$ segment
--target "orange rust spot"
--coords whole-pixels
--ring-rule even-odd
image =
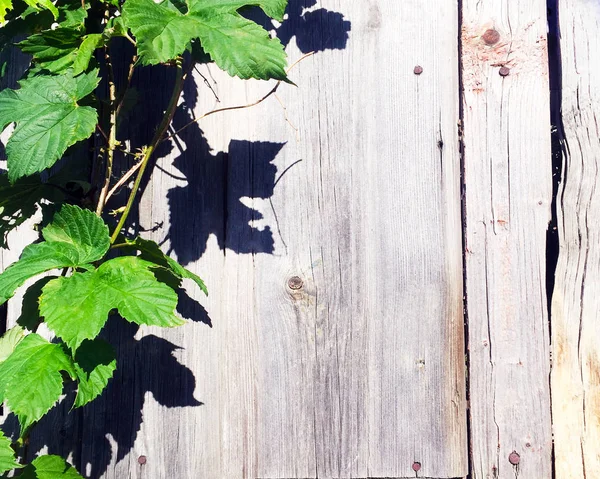
[[[502,67],[510,68],[511,76],[527,73],[536,73],[547,76],[548,72],[547,47],[547,41],[545,33],[545,23],[541,18],[539,22],[532,22],[519,30],[513,30],[512,34],[491,23],[483,24],[464,24],[461,29],[462,49],[463,79],[465,90],[476,94],[481,93],[486,89],[485,85],[490,81],[496,81],[497,72],[492,70]],[[490,30],[498,33],[497,37],[491,38]]]

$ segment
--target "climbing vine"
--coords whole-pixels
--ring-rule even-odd
[[[72,408],[80,408],[101,395],[117,367],[116,355],[110,343],[98,337],[111,314],[138,325],[176,327],[185,323],[176,313],[179,289],[186,278],[207,294],[203,280],[163,253],[157,243],[133,235],[126,226],[143,180],[151,174],[152,158],[160,144],[169,138],[167,132],[178,105],[186,77],[196,63],[213,62],[234,77],[287,81],[285,52],[281,43],[255,22],[242,15],[245,7],[258,7],[271,18],[282,21],[288,0],[109,0],[0,0],[0,48],[19,48],[31,61],[17,88],[0,91],[0,131],[6,130],[6,172],[0,176],[0,246],[7,248],[8,233],[41,211],[40,239],[25,247],[19,259],[0,273],[0,304],[6,303],[22,286],[27,285],[19,321],[0,338],[0,402],[18,418],[19,430],[12,439],[0,433],[0,474],[14,474],[27,479],[81,478],[79,472],[62,457],[42,454],[27,465],[25,450],[32,427],[58,403],[66,387],[75,384],[76,392]],[[137,151],[128,151],[129,140],[119,136],[132,75],[140,66],[167,65],[175,71],[168,105],[151,141]],[[114,65],[117,42],[129,42],[135,46],[125,83],[116,81]],[[105,211],[108,200],[122,187],[128,190],[127,202],[109,214]],[[133,158],[133,167],[123,174],[116,174],[115,154]],[[37,332],[42,324],[53,334],[51,342]]]

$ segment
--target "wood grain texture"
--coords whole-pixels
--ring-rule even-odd
[[[465,475],[462,317],[460,263],[456,248],[460,247],[457,138],[456,56],[455,31],[456,8],[449,3],[432,10],[416,2],[371,2],[368,9],[333,3],[353,22],[347,50],[316,54],[311,67],[300,67],[294,78],[301,87],[300,95],[290,89],[281,95],[302,138],[283,150],[286,166],[303,159],[286,174],[272,200],[277,217],[283,255],[261,256],[256,259],[256,295],[263,336],[270,346],[262,354],[260,389],[267,402],[259,422],[259,439],[270,454],[258,469],[258,477],[412,477],[412,462],[421,462],[424,476],[441,477]],[[303,290],[295,293],[285,287],[287,279],[296,274],[304,280]],[[413,75],[413,67],[419,64],[425,69],[422,76]],[[407,27],[399,31],[395,27],[400,21]]]
[[[205,299],[188,283],[187,293],[203,305],[195,306],[184,296],[181,312],[191,323],[179,329],[138,328],[117,320],[110,320],[105,331],[118,350],[119,370],[102,397],[74,414],[61,407],[42,423],[32,439],[30,455],[43,452],[66,454],[86,477],[114,479],[206,478],[210,479],[415,477],[414,462],[422,464],[417,477],[453,478],[467,475],[460,201],[458,59],[458,5],[449,1],[432,6],[418,0],[350,2],[331,0],[316,3],[291,0],[287,19],[279,29],[292,61],[314,49],[317,53],[300,64],[290,75],[300,88],[286,86],[259,107],[212,116],[178,134],[159,151],[155,174],[145,186],[139,210],[130,216],[137,228],[206,280],[211,294]],[[234,81],[211,66],[200,68],[187,83],[173,131],[214,107],[245,104],[260,98],[273,84]],[[145,68],[133,82],[148,110],[123,122],[119,137],[133,136],[132,150],[148,142],[169,94],[164,87],[173,77],[168,68]],[[303,283],[299,290],[290,287],[295,276]],[[123,205],[123,194],[109,205],[115,208]],[[421,76],[413,73],[416,64],[424,67]]]
[[[157,375],[153,360],[137,361],[135,371],[118,380],[111,397],[123,409],[144,409],[139,431],[122,416],[96,405],[85,424],[82,463],[92,465],[106,439],[89,440],[102,421],[118,422],[111,435],[113,454],[100,461],[111,464],[102,477],[163,478],[170,477],[233,478],[311,478],[414,477],[413,462],[421,462],[420,477],[463,477],[467,474],[458,134],[457,4],[448,1],[430,8],[420,1],[351,3],[329,0],[304,9],[301,2],[291,2],[286,27],[293,38],[287,49],[293,61],[309,50],[319,50],[291,73],[299,88],[282,87],[278,95],[286,111],[274,97],[254,109],[214,116],[180,134],[157,165],[162,169],[146,187],[140,211],[140,224],[146,229],[158,225],[152,236],[206,279],[212,294],[203,302],[213,326],[195,323],[174,331],[150,332],[182,348],[172,352],[193,374],[195,382],[171,385],[168,371],[163,374],[165,397],[144,386],[144,377]],[[267,84],[231,80],[211,69],[200,69],[224,104],[245,104],[268,92]],[[196,73],[196,86],[189,85],[184,101],[197,115],[215,107],[215,97]],[[174,408],[172,398],[190,392],[201,405]],[[145,332],[137,331],[134,341],[160,344]],[[133,439],[133,448],[121,457],[127,431]],[[301,289],[290,289],[288,282],[295,275],[303,281]],[[420,77],[412,72],[418,63],[425,69]],[[148,459],[142,467],[137,460],[141,454]],[[176,129],[187,119],[175,118]],[[142,347],[138,355],[153,354]]]
[[[539,0],[484,2],[477,0],[465,0],[463,4],[462,40],[464,133],[464,171],[466,214],[466,289],[470,359],[470,398],[472,473],[474,479],[512,479],[516,477],[550,479],[552,472],[549,378],[550,366],[545,260],[545,248],[552,196],[549,88],[546,37],[546,2]],[[521,457],[518,467],[510,463],[509,457],[514,451]],[[500,67],[509,68],[509,76],[500,76]]]
[[[600,3],[580,0],[565,0],[559,2],[561,41],[563,148],[563,179],[558,195],[557,208],[560,249],[556,275],[556,284],[552,301],[552,334],[553,350],[552,397],[555,443],[556,479],[567,479],[600,477],[600,331],[600,228],[598,220],[600,213],[600,198],[597,189],[600,178],[600,131],[598,125],[600,114],[600,61],[597,56],[600,46]]]

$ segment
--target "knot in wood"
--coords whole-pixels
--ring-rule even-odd
[[[508,459],[511,464],[515,466],[519,464],[520,462],[520,456],[516,451],[512,451],[514,452],[511,452],[508,458]]]
[[[414,71],[413,69],[415,75],[419,75],[423,73],[423,67],[419,65],[418,65],[414,67]]]
[[[510,74],[510,70],[508,67],[504,66],[502,66],[499,70],[499,72],[500,76],[505,77],[509,75]]]
[[[142,465],[146,464],[147,460],[147,459],[145,455],[142,455],[138,457],[138,464]]]
[[[412,465],[412,467],[413,471],[417,472],[420,471],[421,467],[421,463],[417,462],[414,462]]]

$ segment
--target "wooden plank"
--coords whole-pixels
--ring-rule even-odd
[[[254,294],[259,345],[257,396],[259,400],[257,418],[258,477],[414,477],[413,462],[421,462],[420,475],[428,477],[466,476],[461,262],[460,253],[459,168],[456,121],[458,117],[457,78],[457,8],[454,2],[442,2],[433,8],[416,1],[355,3],[327,1],[318,6],[341,12],[353,23],[346,50],[319,52],[292,75],[300,89],[283,89],[280,95],[292,123],[299,128],[300,142],[294,142],[294,131],[282,122],[275,102],[263,135],[289,140],[278,159],[278,173],[290,168],[274,190],[271,209],[265,208],[265,222],[273,227],[276,254],[256,256]],[[302,281],[302,289],[292,290],[287,283],[296,276]],[[424,67],[421,77],[412,73],[416,64]]]
[[[546,479],[552,476],[549,377],[550,369],[545,257],[546,233],[549,223],[552,194],[551,171],[550,115],[546,36],[546,2],[541,0],[484,2],[477,0],[464,0],[462,38],[464,136],[464,171],[466,214],[466,289],[470,360],[470,399],[472,474],[474,479],[528,477]]]
[[[600,344],[600,327],[598,320],[600,313],[600,228],[598,221],[600,214],[600,198],[597,191],[599,181],[600,147],[598,120],[600,116],[600,60],[597,54],[600,48],[600,5],[596,2],[577,0],[560,0],[559,7],[562,78],[563,170],[557,205],[558,226],[560,247],[552,305],[553,370],[551,376],[556,468],[556,479],[600,477]]]
[[[159,162],[165,173],[159,173],[146,189],[141,215],[142,226],[164,225],[154,234],[158,240],[171,233],[165,246],[206,278],[212,294],[204,302],[214,328],[198,324],[159,334],[183,349],[176,355],[195,375],[195,398],[204,405],[176,409],[145,391],[143,377],[153,374],[150,363],[136,365],[137,372],[120,386],[139,381],[138,390],[123,389],[138,398],[119,408],[136,410],[143,405],[143,421],[131,439],[124,440],[130,424],[113,425],[119,449],[104,477],[171,477],[174,469],[180,477],[263,478],[414,477],[413,462],[420,462],[422,477],[454,477],[467,475],[458,147],[457,6],[449,1],[430,9],[419,2],[370,2],[369,7],[330,0],[304,11],[300,2],[292,2],[283,30],[297,38],[287,47],[292,60],[312,49],[322,50],[296,68],[292,77],[300,87],[280,89],[292,128],[275,98],[255,109],[212,117],[197,130],[182,135],[170,155]],[[232,81],[213,71],[217,96],[229,105],[254,101],[267,91],[265,84]],[[197,115],[213,107],[215,100],[198,76]],[[84,463],[96,453],[101,439],[85,442]],[[418,63],[425,69],[420,77],[412,72]],[[300,290],[293,287],[295,275],[303,282]],[[136,459],[143,454],[148,461],[141,467]],[[106,413],[96,408],[96,422]],[[353,22],[346,44],[347,22]],[[92,421],[84,438],[91,437]]]
[[[246,307],[247,303],[231,299],[232,294],[245,294],[247,284],[241,287],[226,278],[224,249],[227,176],[227,158],[222,152],[227,151],[229,131],[223,128],[224,118],[207,120],[203,125],[212,132],[209,143],[197,126],[191,126],[163,151],[152,179],[145,187],[138,214],[139,229],[146,230],[146,236],[161,242],[172,255],[204,278],[211,291],[207,300],[193,286],[186,284],[189,295],[203,305],[195,307],[190,299],[184,300],[183,316],[192,320],[188,326],[171,330],[123,328],[113,324],[110,334],[119,341],[121,371],[107,391],[106,398],[93,403],[87,410],[82,435],[84,446],[81,463],[94,477],[119,478],[213,477],[217,478],[242,477],[228,472],[228,467],[241,472],[242,442],[246,438],[228,416],[247,413],[244,400],[236,391],[228,389],[229,381],[234,381],[240,364],[230,360],[231,353],[248,335],[241,332],[253,325],[245,318],[249,313],[240,309],[228,314],[227,303]],[[140,73],[135,82],[143,101],[156,101],[157,105],[149,114],[127,128],[138,142],[147,141],[152,132],[148,124],[168,99],[164,87],[170,76],[157,68]],[[205,112],[215,107],[212,95],[197,76],[196,81],[188,80],[181,108],[173,123],[175,129],[192,120],[190,108]],[[217,92],[233,104],[247,103],[246,95],[239,83],[235,92],[224,87]],[[252,263],[251,256],[232,262],[245,277],[252,276],[247,265]],[[196,95],[201,95],[199,105],[194,104]],[[239,334],[231,338],[234,326]],[[223,438],[232,429],[234,436]],[[236,359],[245,359],[242,351]]]
[[[261,478],[414,477],[413,462],[420,462],[423,477],[461,477],[467,474],[464,380],[458,140],[457,25],[457,5],[450,1],[431,9],[420,2],[371,2],[368,8],[332,0],[318,4],[308,12],[292,1],[288,28],[297,35],[289,50],[292,60],[308,49],[325,49],[298,67],[293,76],[300,88],[282,88],[280,96],[298,133],[284,121],[280,105],[275,100],[256,109],[214,117],[202,125],[212,152],[198,130],[183,135],[168,158],[159,162],[164,171],[147,186],[139,220],[145,228],[162,223],[156,239],[172,234],[165,246],[207,278],[212,295],[204,302],[214,329],[198,324],[159,334],[183,349],[177,356],[195,375],[195,397],[204,405],[179,409],[168,408],[168,399],[145,393],[144,377],[156,373],[149,362],[136,365],[137,372],[120,386],[139,381],[138,390],[124,389],[138,399],[120,400],[121,409],[143,409],[143,421],[129,443],[124,432],[115,432],[122,462],[113,456],[106,477],[182,477]],[[250,102],[265,92],[265,85],[248,82],[244,88],[218,74],[217,95],[229,104]],[[202,113],[215,103],[209,91],[201,86],[195,112]],[[95,454],[99,440],[85,442],[84,463]],[[353,23],[345,45],[345,25],[335,11]],[[303,282],[301,289],[290,289],[290,279],[296,276]],[[322,25],[339,38],[321,36]],[[412,72],[418,63],[425,69],[420,77]],[[122,423],[115,431],[129,431],[132,425]],[[188,186],[167,175],[185,176]],[[143,454],[148,461],[141,467],[136,459]],[[224,198],[223,210],[215,198]],[[218,166],[227,161],[225,173]]]

